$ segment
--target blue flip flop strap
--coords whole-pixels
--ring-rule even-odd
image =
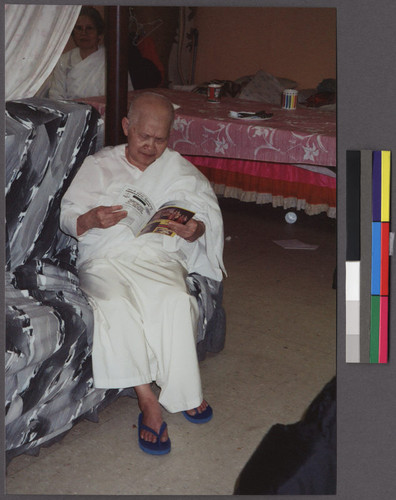
[[[157,437],[158,441],[159,441],[161,437],[167,426],[166,422],[163,422],[161,425],[159,433],[158,433],[154,430],[141,422],[140,427],[145,430],[151,433]]]
[[[196,413],[194,415],[190,415],[186,412],[188,411],[183,411],[183,413],[187,419],[190,419],[198,422],[198,421],[206,419],[207,417],[213,413],[213,411],[210,405],[208,403],[208,405],[204,411],[200,413],[198,412],[198,408],[194,408],[195,411],[196,409]]]

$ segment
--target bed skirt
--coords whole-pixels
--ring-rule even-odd
[[[317,215],[324,212],[331,218],[336,218],[336,175],[334,169],[325,167],[232,159],[201,156],[189,156],[184,157],[192,162],[211,182],[215,192],[219,195],[238,199],[245,202],[254,202],[258,204],[271,203],[274,207],[293,208],[297,210],[302,210],[309,215]]]

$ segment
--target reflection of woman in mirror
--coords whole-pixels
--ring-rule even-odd
[[[76,47],[61,56],[53,72],[49,90],[49,97],[55,99],[71,99],[81,97],[101,96],[105,95],[106,66],[105,59],[105,49],[103,44],[104,26],[104,22],[99,12],[94,7],[83,6],[72,33],[72,37]],[[130,81],[128,86],[131,88]]]
[[[100,14],[95,8],[91,7],[83,6],[72,33],[72,37],[76,47],[61,56],[54,70],[48,97],[56,99],[63,99],[104,95],[105,93],[105,50],[103,44],[104,22]]]

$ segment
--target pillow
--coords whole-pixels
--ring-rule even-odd
[[[233,81],[238,84],[242,87],[246,85],[248,83],[253,79],[254,75],[245,75],[247,76],[243,76]]]
[[[277,79],[279,82],[283,90],[288,89],[295,89],[297,88],[298,84],[296,81],[286,78],[281,77],[277,77]]]
[[[260,69],[242,90],[238,98],[253,101],[263,101],[272,104],[276,104],[280,105],[283,88],[277,78],[270,74]]]
[[[305,103],[307,99],[314,95],[316,93],[316,89],[303,89],[299,91],[298,97],[298,101],[300,104],[304,104]]]

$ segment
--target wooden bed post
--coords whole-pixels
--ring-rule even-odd
[[[105,146],[112,146],[124,143],[126,139],[122,129],[121,122],[122,118],[126,116],[127,110],[128,74],[128,6],[106,6],[106,10],[107,26],[105,42],[106,46],[107,68],[106,85],[106,108],[105,131]]]

